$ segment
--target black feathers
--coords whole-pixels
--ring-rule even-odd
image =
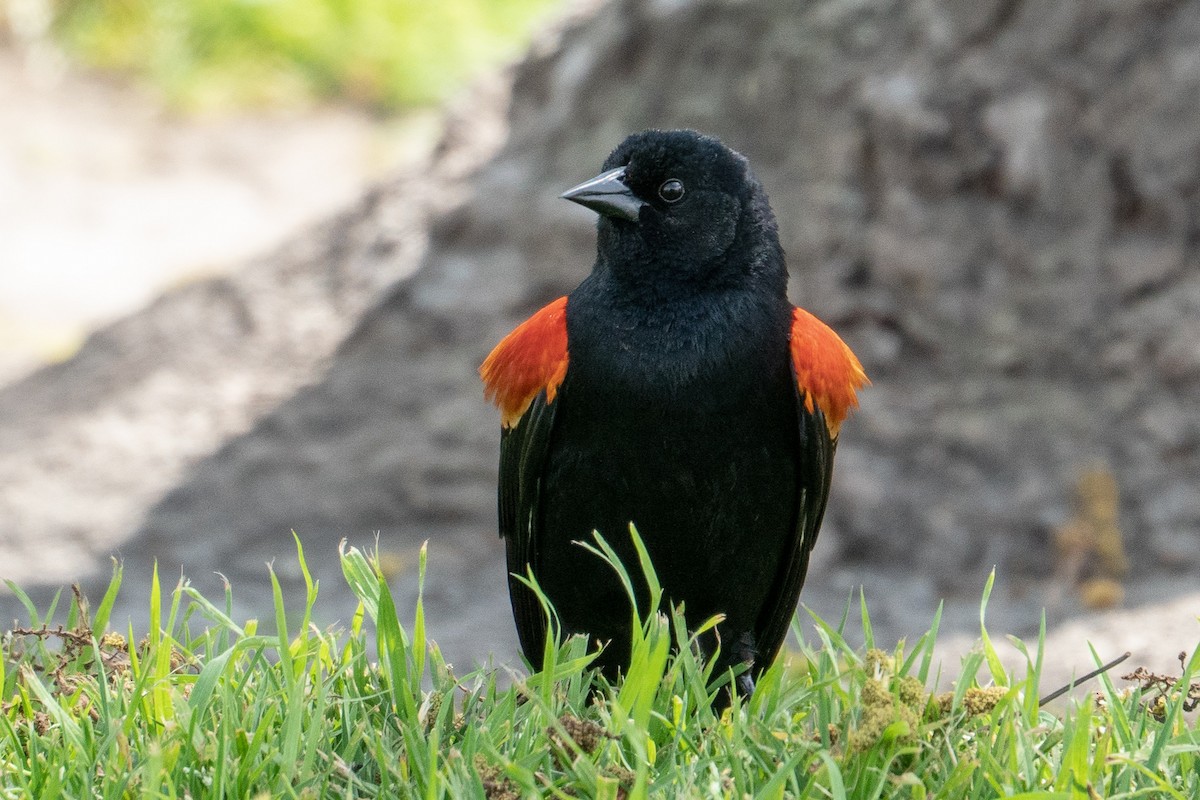
[[[540,393],[520,421],[502,435],[499,520],[513,574],[531,570],[555,606],[566,632],[584,632],[606,646],[598,664],[615,675],[628,657],[629,602],[609,567],[578,545],[598,529],[632,569],[636,563],[627,531],[631,521],[639,528],[670,603],[684,603],[689,626],[721,613],[726,619],[704,645],[722,670],[746,664],[754,677],[770,664],[787,633],[827,498],[835,443],[820,409],[808,410],[799,392],[790,349],[793,309],[786,297],[787,270],[767,199],[744,158],[715,139],[687,131],[652,131],[631,136],[611,153],[601,175],[563,195],[600,213],[596,267],[567,299],[565,324],[569,363],[553,402]],[[540,665],[545,632],[543,614],[524,585],[512,581],[513,608],[526,657]],[[747,677],[737,684],[745,692],[754,685]]]

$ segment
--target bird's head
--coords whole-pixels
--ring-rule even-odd
[[[627,278],[637,281],[665,278],[674,282],[742,282],[756,274],[787,283],[774,219],[764,191],[751,172],[746,158],[714,138],[690,130],[648,131],[631,135],[608,156],[599,175],[563,193],[562,197],[600,213],[597,269],[628,270]]]

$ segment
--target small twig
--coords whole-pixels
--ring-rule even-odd
[[[1125,652],[1124,654],[1106,664],[1079,678],[1074,680],[1061,688],[1039,699],[1039,705],[1044,705],[1056,699],[1076,687],[1100,675],[1125,661],[1131,656],[1131,652]]]

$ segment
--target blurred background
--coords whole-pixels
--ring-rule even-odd
[[[954,2],[658,0],[5,0],[0,5],[0,573],[43,601],[74,580],[94,592],[121,558],[135,626],[153,565],[213,593],[230,579],[240,615],[270,617],[266,562],[295,587],[294,530],[322,582],[323,625],[347,619],[353,603],[337,572],[337,542],[381,548],[401,603],[412,606],[417,548],[430,540],[427,604],[432,634],[459,665],[515,658],[494,512],[498,428],[473,371],[493,343],[529,311],[575,286],[591,266],[594,220],[556,195],[593,172],[625,134],[647,127],[698,127],[745,153],[772,197],[792,273],[792,298],[831,323],[860,355],[874,383],[841,439],[832,502],[801,601],[833,619],[862,586],[880,640],[918,636],[944,600],[946,653],[967,649],[978,629],[979,596],[993,566],[998,578],[988,611],[992,633],[1034,634],[1044,609],[1051,631],[1053,675],[1088,671],[1090,639],[1104,658],[1131,649],[1139,662],[1163,670],[1196,644],[1200,596],[1200,220],[1200,5],[1155,0]],[[12,596],[0,592],[4,620],[24,614]]]
[[[217,273],[278,244],[300,227],[348,205],[370,181],[427,159],[441,127],[438,106],[483,71],[494,70],[523,51],[536,27],[555,11],[555,0],[451,0],[445,3],[317,0],[226,1],[180,0],[4,0],[0,5],[0,126],[5,136],[0,161],[0,379],[9,379],[43,361],[66,359],[77,349],[87,331],[131,311],[170,285]]]

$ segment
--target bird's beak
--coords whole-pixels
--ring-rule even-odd
[[[605,172],[562,193],[561,197],[584,206],[602,215],[637,222],[639,218],[639,211],[646,203],[635,196],[624,180],[625,166]]]

